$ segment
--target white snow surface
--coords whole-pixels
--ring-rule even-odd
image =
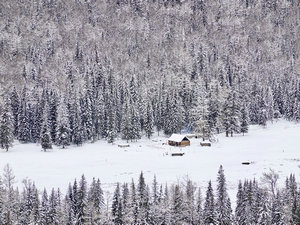
[[[120,148],[117,144],[123,144],[127,142],[119,139],[112,145],[103,140],[92,144],[85,144],[81,147],[69,146],[66,150],[55,147],[51,151],[45,152],[41,151],[40,145],[15,143],[8,153],[1,149],[0,156],[0,169],[8,164],[12,167],[16,178],[16,185],[22,188],[22,180],[27,177],[36,183],[36,186],[40,189],[60,188],[62,192],[66,192],[69,182],[73,182],[75,178],[79,179],[83,173],[90,184],[93,177],[100,178],[103,189],[112,190],[116,182],[131,182],[132,177],[136,182],[142,170],[146,180],[150,185],[155,174],[159,183],[170,185],[179,182],[184,182],[187,177],[191,179],[202,188],[202,195],[204,196],[208,181],[212,180],[215,188],[218,169],[221,164],[224,169],[230,196],[234,201],[239,180],[256,178],[259,182],[263,172],[268,172],[271,168],[280,175],[279,184],[283,186],[285,178],[291,173],[295,173],[298,183],[300,179],[300,124],[283,120],[267,124],[266,128],[258,126],[251,126],[248,134],[242,135],[241,134],[226,138],[224,133],[217,135],[218,141],[210,147],[200,147],[200,139],[191,138],[191,146],[181,148],[166,145],[168,137],[155,137],[151,139],[144,138],[135,142],[129,142],[130,147]],[[185,152],[183,156],[171,157],[173,152]],[[242,162],[250,162],[250,165],[242,165]]]

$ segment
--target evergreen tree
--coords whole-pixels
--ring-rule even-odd
[[[184,207],[183,208],[184,219],[187,223],[192,224],[197,223],[195,222],[201,218],[197,217],[197,208],[195,204],[195,194],[196,188],[192,181],[189,179],[187,179],[185,191]],[[199,217],[199,214],[198,215]]]
[[[88,194],[88,201],[92,206],[95,211],[95,213],[99,214],[104,206],[104,202],[103,191],[101,187],[101,184],[99,179],[96,180],[94,177],[92,183],[90,186],[90,188]]]
[[[140,131],[141,126],[140,121],[140,116],[138,111],[136,105],[131,102],[130,107],[130,115],[131,113],[130,119],[131,117],[130,126],[130,134],[131,140],[135,140],[140,139],[141,135],[140,136],[141,130]]]
[[[225,129],[226,133],[227,138],[229,134],[230,133],[232,137],[233,136],[233,132],[239,133],[240,131],[240,108],[235,90],[231,90],[227,98],[224,103],[223,108],[223,125]]]
[[[196,201],[196,218],[195,223],[201,225],[203,225],[204,221],[203,220],[203,215],[202,200],[201,191],[199,187]]]
[[[217,220],[215,208],[215,202],[214,197],[213,190],[212,186],[211,181],[209,181],[204,204],[203,215],[204,225],[206,225],[217,224]]]
[[[131,115],[129,111],[129,102],[128,100],[124,103],[123,108],[122,119],[121,126],[122,138],[127,140],[127,142],[131,139],[131,135],[130,131],[131,125]]]
[[[20,101],[19,96],[17,92],[15,87],[14,87],[12,92],[11,93],[10,99],[12,115],[13,125],[13,131],[14,137],[18,137],[19,127],[19,119]]]
[[[181,191],[179,185],[175,185],[174,192],[172,200],[172,224],[178,224],[182,223],[184,218],[183,217],[183,208],[184,210],[183,201],[183,196]]]
[[[148,100],[147,108],[146,113],[145,124],[144,124],[146,135],[150,140],[151,135],[152,137],[153,131],[153,111],[152,106],[150,100]]]
[[[44,119],[42,127],[41,136],[41,141],[40,139],[42,148],[46,153],[47,148],[48,149],[52,149],[52,145],[51,138],[48,126],[48,121],[46,117],[46,116],[45,114]]]
[[[9,108],[10,104],[6,100],[6,103],[3,108],[1,113],[0,122],[0,146],[7,151],[8,151],[9,147],[11,147],[14,140],[13,131],[13,124],[12,119]]]
[[[237,204],[235,210],[235,220],[236,224],[245,224],[246,219],[245,206],[245,200],[243,187],[241,181],[240,181],[238,186],[237,199]]]
[[[242,107],[241,112],[241,130],[240,130],[243,134],[244,136],[244,133],[248,133],[249,123],[249,115],[247,107],[246,108],[245,103]]]
[[[114,224],[119,225],[123,224],[122,217],[122,207],[121,198],[120,189],[120,185],[118,182],[114,193],[112,205],[112,213]]]
[[[18,134],[19,134],[18,138],[21,142],[25,143],[30,142],[31,138],[30,133],[30,127],[28,114],[27,95],[27,91],[25,86],[22,92],[20,105],[19,118],[19,127],[18,125],[19,130]]]
[[[49,208],[48,195],[46,189],[44,189],[41,202],[40,217],[40,223],[43,224],[50,224],[49,221],[50,223],[49,218],[50,220],[49,213]]]
[[[78,225],[82,225],[85,224],[86,219],[87,215],[86,211],[87,203],[87,184],[84,176],[83,174],[79,183],[79,188],[77,194],[77,202],[76,206],[77,210],[77,220],[76,224]]]
[[[60,202],[59,201],[58,196],[54,189],[53,188],[49,197],[49,224],[59,224],[60,220],[59,215],[59,206]]]
[[[226,182],[224,172],[222,165],[221,165],[218,172],[217,183],[217,189],[216,210],[217,214],[216,215],[217,219],[217,223],[222,225],[231,224],[233,223],[232,218],[232,212],[226,186]]]
[[[56,134],[57,130],[58,116],[58,110],[59,106],[58,103],[58,99],[57,94],[53,91],[51,91],[49,97],[49,119],[48,117],[49,123],[49,130],[51,138],[52,143],[56,143],[56,139],[57,135]]]
[[[70,145],[71,134],[69,124],[69,117],[67,114],[67,110],[65,107],[61,106],[59,111],[58,118],[58,122],[56,134],[56,142],[58,146],[62,146],[62,148],[64,148],[69,145]]]

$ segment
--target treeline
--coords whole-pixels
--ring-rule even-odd
[[[294,0],[278,1],[274,0],[262,1],[238,0],[229,2],[211,1],[173,1],[169,0],[137,1],[80,1],[45,0],[23,1],[12,0],[0,4],[0,58],[2,63],[0,67],[1,121],[0,137],[1,147],[8,149],[14,138],[24,143],[33,142],[41,142],[44,149],[51,148],[52,143],[64,147],[70,144],[80,145],[85,142],[105,139],[112,143],[117,136],[127,140],[136,140],[145,135],[149,137],[155,132],[163,132],[167,135],[183,131],[203,133],[206,140],[214,133],[226,131],[226,135],[247,132],[249,123],[265,125],[267,120],[282,117],[291,120],[300,121],[299,43],[298,38],[298,28],[295,22],[299,16],[299,2]]]
[[[0,224],[32,224],[51,225],[110,224],[125,225],[134,224],[168,224],[172,225],[181,224],[209,225],[214,224],[232,224],[241,225],[245,224],[276,225],[300,224],[300,192],[293,174],[287,177],[284,189],[279,189],[276,184],[278,175],[272,171],[263,175],[261,186],[256,180],[247,180],[239,183],[236,199],[236,206],[233,210],[227,191],[226,181],[223,169],[220,165],[217,178],[215,191],[210,180],[205,193],[192,181],[188,178],[179,183],[168,186],[159,184],[155,176],[152,183],[147,185],[142,172],[136,184],[133,180],[129,183],[116,184],[114,193],[103,192],[99,179],[93,179],[89,186],[83,175],[79,181],[75,180],[72,184],[70,183],[65,195],[58,190],[53,189],[48,193],[46,189],[38,191],[35,184],[29,180],[24,180],[24,186],[21,192],[13,186],[14,176],[10,166],[5,166],[3,177],[0,187],[1,191],[0,200]]]
[[[192,83],[184,80],[181,87],[172,84],[173,80],[166,77],[162,78],[160,85],[147,89],[144,82],[133,77],[127,82],[123,79],[119,80],[111,74],[89,72],[85,75],[83,85],[79,88],[71,74],[64,92],[46,87],[42,89],[24,86],[21,91],[14,87],[4,95],[4,103],[1,108],[0,131],[0,139],[1,147],[7,149],[11,146],[13,140],[16,139],[23,143],[41,143],[44,149],[50,148],[54,144],[64,147],[73,144],[80,145],[88,141],[96,141],[100,139],[105,139],[111,143],[118,137],[128,140],[136,140],[145,135],[150,138],[155,131],[162,132],[167,135],[183,131],[202,133],[205,139],[211,138],[212,134],[226,131],[226,135],[236,133],[247,133],[249,124],[259,124],[265,126],[267,121],[282,117],[291,120],[300,121],[299,95],[300,97],[299,78],[295,77],[277,79],[279,83],[274,82],[273,86],[263,86],[255,80],[252,82],[239,80],[239,82],[231,87],[223,86],[216,80],[212,81],[207,89],[199,83]],[[241,75],[240,79],[245,79]]]

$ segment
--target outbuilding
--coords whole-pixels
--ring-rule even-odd
[[[172,146],[177,146],[182,147],[191,145],[190,144],[190,140],[184,135],[176,134],[172,134],[170,138],[168,140],[168,144]]]

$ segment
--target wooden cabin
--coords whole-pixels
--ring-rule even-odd
[[[172,135],[168,140],[168,144],[172,146],[177,146],[182,147],[191,145],[190,144],[190,140],[184,135],[176,134],[172,134]]]

